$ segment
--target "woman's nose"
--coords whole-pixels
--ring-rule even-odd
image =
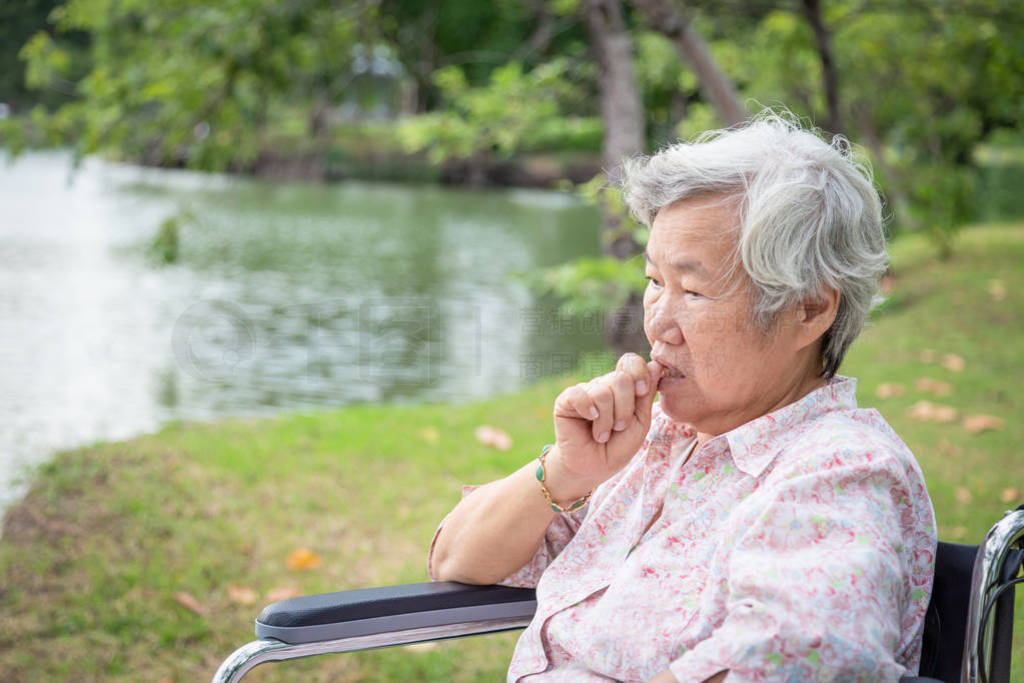
[[[657,341],[670,345],[678,345],[683,343],[683,333],[669,306],[661,302],[654,302],[645,307],[644,327],[649,340],[653,344]]]

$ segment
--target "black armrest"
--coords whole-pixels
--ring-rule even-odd
[[[434,582],[336,592],[295,598],[274,603],[264,608],[256,620],[255,631],[258,638],[273,638],[291,644],[307,643],[422,628],[513,618],[531,618],[536,608],[535,590],[500,586],[477,586],[451,582]]]

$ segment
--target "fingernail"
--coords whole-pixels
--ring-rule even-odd
[[[599,443],[604,443],[608,441],[610,437],[610,432],[606,431],[599,435],[597,439]]]
[[[613,426],[613,430],[617,431],[621,431],[625,428],[626,424],[625,420],[617,420]]]
[[[593,405],[590,409],[590,415],[592,419],[596,419],[599,415],[599,413],[595,406],[594,408]]]
[[[636,383],[636,390],[638,394],[642,395],[646,393],[647,389],[647,384],[645,380],[641,380]]]

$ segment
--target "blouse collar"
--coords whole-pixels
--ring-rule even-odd
[[[811,392],[799,400],[749,422],[710,440],[705,447],[715,447],[729,452],[738,469],[755,478],[769,465],[779,451],[786,434],[801,423],[808,423],[829,412],[856,408],[856,379],[837,375],[824,386]],[[653,422],[649,439],[653,442],[673,442],[683,438],[691,438],[695,436],[693,428],[684,423],[674,421],[659,410]]]

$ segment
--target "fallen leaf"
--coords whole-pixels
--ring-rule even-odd
[[[957,416],[957,412],[953,407],[932,403],[923,399],[912,405],[908,411],[908,417],[916,421],[947,422],[951,422],[955,420]]]
[[[411,508],[408,504],[404,503],[400,503],[397,508],[396,512],[399,519],[406,520],[410,517],[412,512]]]
[[[230,583],[227,587],[227,592],[229,600],[234,603],[244,605],[250,605],[255,603],[258,597],[257,593],[249,587],[239,586]]]
[[[440,434],[438,429],[432,426],[428,426],[421,430],[420,433],[421,438],[426,442],[430,444],[436,444],[439,439]]]
[[[968,531],[966,527],[962,526],[957,526],[952,529],[951,536],[956,539],[962,539],[966,537]]]
[[[963,358],[955,354],[945,354],[942,358],[941,365],[945,368],[955,372],[960,372],[964,370],[965,366],[965,362]]]
[[[962,454],[962,448],[951,443],[947,440],[944,439],[939,442],[937,447],[940,454],[948,456],[958,456]]]
[[[300,596],[304,593],[296,586],[285,586],[272,589],[266,593],[265,599],[269,602],[276,602]]]
[[[1021,498],[1021,493],[1019,489],[1013,488],[1007,488],[1002,491],[1001,496],[1001,502],[1006,503],[1011,503],[1016,501]]]
[[[482,425],[475,430],[475,437],[482,443],[502,451],[509,450],[512,444],[512,440],[506,432],[491,426],[486,425]]]
[[[884,399],[903,395],[905,391],[904,385],[897,383],[888,383],[888,382],[879,385],[876,390],[876,396],[881,399]]]
[[[422,642],[408,645],[403,649],[421,652],[429,651],[435,649],[440,644],[436,642]]]
[[[174,600],[187,609],[198,615],[207,615],[207,609],[193,596],[186,592],[176,592],[174,595]]]
[[[939,397],[949,396],[953,390],[953,386],[949,383],[925,377],[915,381],[915,388],[919,391],[930,393]]]
[[[938,355],[936,351],[932,349],[923,349],[919,355],[920,360],[925,363],[935,363],[938,359]]]
[[[1007,292],[1005,285],[999,279],[993,279],[989,281],[988,288],[989,297],[994,301],[1001,301],[1006,298]]]
[[[322,557],[305,547],[301,547],[293,550],[288,556],[286,560],[287,567],[292,570],[309,570],[319,567],[323,561]]]
[[[971,503],[972,499],[971,491],[965,487],[957,487],[955,494],[957,501],[963,504]]]
[[[974,433],[990,430],[999,430],[1003,429],[1005,424],[1003,419],[989,415],[980,415],[973,415],[965,416],[962,425],[965,430]]]

